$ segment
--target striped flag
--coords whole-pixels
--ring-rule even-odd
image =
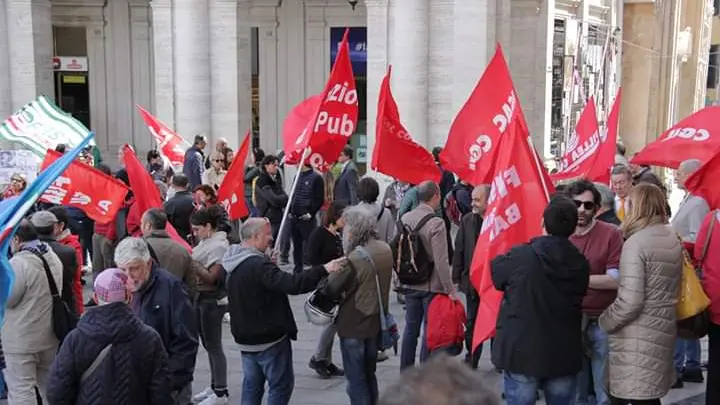
[[[40,96],[6,119],[0,126],[0,140],[19,143],[43,159],[47,149],[54,149],[59,144],[65,144],[68,149],[73,148],[83,142],[90,131],[81,122],[62,110],[44,96]],[[95,145],[91,138],[89,145]]]
[[[7,255],[10,243],[20,221],[32,206],[45,191],[65,170],[79,154],[82,149],[89,145],[95,133],[86,133],[85,138],[77,143],[76,147],[55,161],[43,171],[38,176],[18,197],[6,200],[0,203],[0,324],[2,324],[5,306],[14,281],[14,273],[10,265]]]

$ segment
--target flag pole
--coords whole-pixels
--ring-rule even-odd
[[[545,181],[545,176],[543,176],[542,168],[540,164],[536,150],[534,147],[531,136],[527,136],[527,141],[531,150],[533,153],[534,160],[537,172],[540,177],[542,184],[544,193],[547,200],[549,203],[550,197],[547,185]]]
[[[301,158],[298,164],[298,170],[292,184],[290,192],[288,196],[288,201],[284,209],[279,231],[278,232],[274,247],[274,252],[279,253],[280,249],[280,241],[283,234],[284,228],[287,221],[288,217],[289,210],[299,182],[299,177],[300,173],[304,166],[307,157],[308,157],[310,149],[307,146],[303,151]]]

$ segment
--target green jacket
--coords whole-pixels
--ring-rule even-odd
[[[419,204],[418,192],[416,187],[412,187],[404,195],[399,208],[398,213],[398,218],[402,218],[404,214],[411,211],[416,208]],[[436,211],[436,215],[442,219],[442,207],[439,207]]]

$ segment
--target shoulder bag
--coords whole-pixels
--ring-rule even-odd
[[[370,263],[375,275],[375,280],[380,314],[381,328],[378,344],[378,348],[383,351],[392,348],[397,355],[397,348],[400,337],[397,324],[392,314],[385,312],[384,306],[382,300],[382,295],[376,266],[374,261],[367,250],[363,247],[359,246],[356,248],[363,258]]]
[[[54,333],[61,343],[70,331],[76,327],[77,319],[72,311],[68,307],[66,303],[62,299],[60,295],[56,284],[51,272],[49,265],[44,257],[39,253],[31,251],[34,255],[38,257],[42,262],[52,298],[52,325]]]

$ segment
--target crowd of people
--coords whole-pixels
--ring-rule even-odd
[[[244,196],[250,215],[233,221],[216,196],[235,154],[221,138],[209,154],[205,135],[198,135],[186,153],[182,172],[175,172],[157,151],[147,153],[147,169],[163,199],[163,206],[139,212],[131,189],[123,207],[109,224],[94,223],[71,207],[41,204],[19,226],[10,246],[15,280],[7,302],[1,336],[10,404],[229,404],[228,363],[222,341],[223,321],[229,321],[234,344],[242,352],[242,405],[289,404],[294,385],[292,341],[300,337],[288,296],[312,293],[306,304],[307,316],[323,330],[308,365],[322,379],[345,377],[350,405],[417,403],[497,404],[477,373],[483,345],[473,350],[473,330],[481,298],[470,282],[470,269],[491,191],[490,185],[468,185],[440,166],[441,181],[409,184],[397,180],[382,190],[375,178],[359,176],[351,146],[344,149],[333,170],[322,174],[308,165],[300,168],[293,198],[285,190],[283,157],[254,149],[245,163]],[[675,308],[686,253],[703,269],[703,283],[712,301],[707,404],[720,403],[720,306],[720,253],[710,248],[715,213],[702,198],[688,193],[671,219],[665,185],[650,169],[621,162],[613,167],[610,186],[579,180],[559,186],[542,213],[544,234],[490,261],[494,288],[505,293],[490,348],[493,367],[503,374],[503,396],[509,405],[533,405],[542,391],[548,405],[657,405],[670,389],[704,381],[699,340],[678,339]],[[427,345],[430,304],[440,296],[466,305],[465,350],[436,350]],[[388,358],[392,298],[402,303],[405,326],[399,339],[401,384],[380,398],[375,364]],[[210,387],[192,387],[199,344],[205,348],[210,366]],[[60,300],[77,325],[61,332],[57,327],[54,300]],[[679,166],[674,179],[680,188],[701,163],[690,159]],[[20,176],[3,193],[4,198],[21,193],[26,185]],[[84,269],[91,269],[92,299],[83,300]],[[111,175],[110,169],[87,152],[81,160]],[[131,186],[123,167],[112,175]],[[342,359],[331,358],[337,336]],[[170,224],[191,250],[167,232]],[[463,365],[447,356],[461,353]],[[427,370],[414,365],[427,362]]]

